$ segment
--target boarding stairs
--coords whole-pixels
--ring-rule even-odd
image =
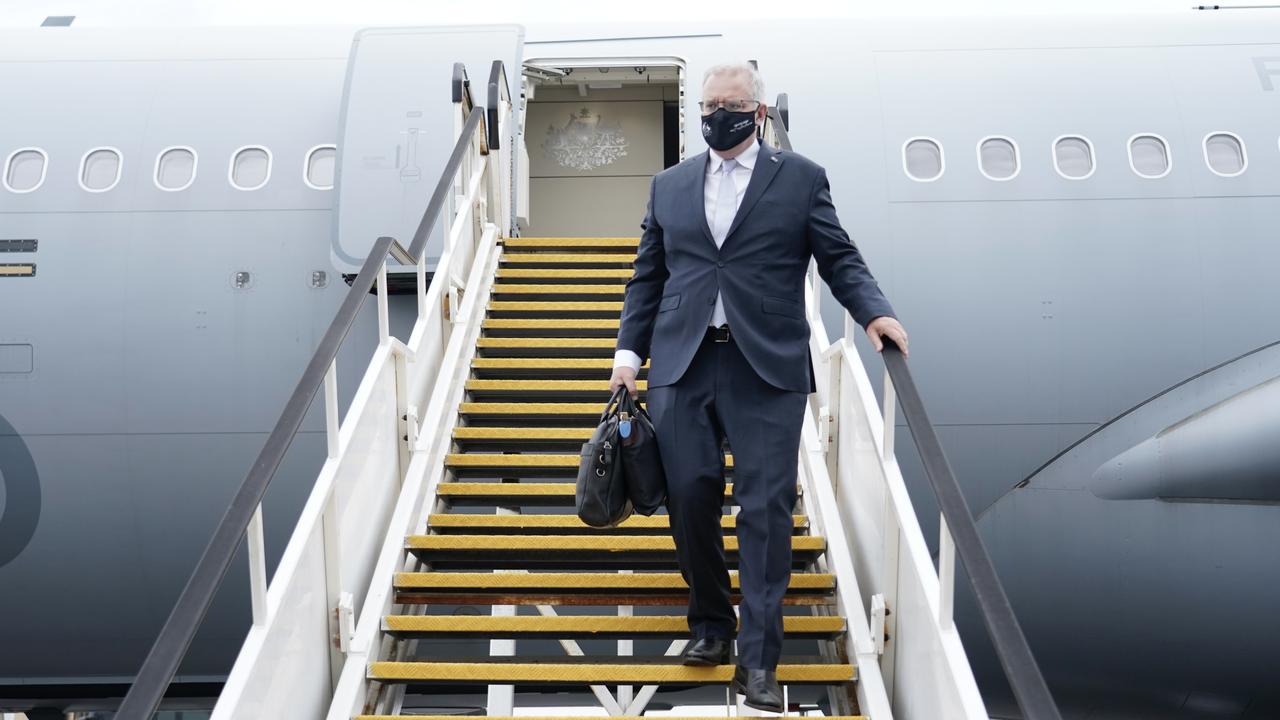
[[[573,512],[574,484],[581,445],[589,436],[609,395],[608,384],[622,298],[636,249],[636,238],[510,238],[505,241],[452,439],[425,532],[406,537],[405,548],[423,569],[399,573],[393,582],[400,611],[384,618],[382,631],[402,644],[418,638],[483,637],[500,649],[502,641],[541,637],[560,641],[568,657],[531,659],[518,654],[479,662],[429,658],[371,663],[367,678],[380,684],[386,699],[366,699],[366,706],[395,705],[389,686],[408,683],[425,691],[437,684],[515,685],[520,689],[588,688],[612,715],[638,716],[658,689],[713,685],[726,687],[734,667],[698,668],[678,664],[689,637],[684,612],[688,591],[678,571],[666,514],[632,517],[613,530],[597,530],[584,525]],[[820,684],[832,689],[833,705],[848,710],[857,704],[848,694],[856,672],[833,641],[845,634],[845,620],[832,612],[833,577],[822,562],[825,538],[811,532],[802,497],[794,519],[795,573],[788,595],[787,639],[810,639],[809,656],[787,657],[777,670],[781,684]],[[405,610],[438,605],[480,605],[491,614],[474,617],[411,614]],[[722,523],[730,568],[737,565],[731,481]],[[617,656],[584,655],[577,639],[620,640]],[[662,658],[632,656],[631,646],[644,639],[669,640]],[[644,368],[638,385],[644,401]],[[732,454],[726,460],[732,481]]]
[[[527,213],[528,184],[511,155],[525,152],[507,125],[524,116],[511,105],[500,61],[493,63],[488,112],[473,102],[467,86],[456,86],[457,144],[409,249],[390,238],[378,239],[277,428],[223,524],[164,631],[121,711],[126,720],[163,692],[237,544],[248,538],[253,622],[212,718],[325,718],[339,720],[456,715],[469,712],[449,699],[470,693],[489,717],[529,716],[529,694],[559,692],[562,704],[629,718],[682,703],[687,689],[725,715],[759,715],[728,693],[733,666],[685,667],[687,589],[677,567],[666,515],[635,516],[609,531],[585,527],[572,511],[578,453],[604,407],[623,297],[639,240],[634,237],[520,237],[510,229]],[[956,548],[944,522],[936,570],[894,457],[896,388],[887,375],[878,399],[860,358],[847,313],[845,338],[830,342],[822,318],[822,281],[811,267],[805,297],[818,387],[803,421],[791,579],[784,603],[786,641],[778,671],[790,714],[823,714],[849,720],[987,718],[985,708],[951,617]],[[323,395],[329,454],[269,586],[263,557],[261,495],[314,394]],[[336,349],[371,290],[377,305],[378,345],[344,416],[337,407]],[[405,341],[389,331],[388,257],[416,271],[416,322]],[[727,446],[724,529],[727,560],[737,568],[732,448]],[[429,282],[423,245],[433,230],[443,231],[445,246]],[[774,145],[790,147],[776,111],[766,128]],[[638,384],[644,400],[646,368]]]

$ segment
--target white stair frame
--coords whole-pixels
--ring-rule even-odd
[[[829,344],[821,316],[822,281],[812,261],[806,285],[806,309],[811,329],[810,346],[818,389],[802,430],[801,475],[811,527],[827,538],[826,565],[836,576],[839,609],[848,621],[846,648],[850,660],[856,659],[860,711],[874,720],[896,717],[906,720],[953,718],[988,720],[987,712],[951,614],[954,588],[954,554],[945,551],[952,544],[944,523],[940,532],[942,580],[935,569],[893,451],[895,392],[886,373],[883,411],[877,403],[869,378],[851,338],[859,328],[845,311],[845,336]],[[872,638],[873,625],[881,635]]]
[[[449,439],[430,430],[452,424],[487,300],[487,292],[459,292],[492,282],[504,228],[511,151],[507,148],[485,154],[484,123],[479,124],[453,180],[456,194],[443,213],[448,222],[444,248],[429,286],[426,282],[425,251],[416,268],[418,316],[407,344],[389,335],[385,265],[377,279],[378,345],[345,416],[339,423],[335,368],[331,366],[324,388],[329,453],[268,588],[266,584],[260,521],[251,524],[248,537],[254,621],[211,716],[218,720],[258,717],[322,718],[329,712],[345,671],[358,665],[362,677],[370,646],[367,622],[384,614],[390,588],[388,538],[402,547],[408,521],[434,492],[426,493],[416,468],[443,464],[437,452],[447,451]],[[511,105],[504,99],[498,113],[503,134]],[[471,109],[458,102],[454,110],[463,118]]]

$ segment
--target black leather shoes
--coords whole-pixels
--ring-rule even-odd
[[[731,644],[728,640],[716,638],[705,638],[697,640],[685,653],[683,664],[689,666],[711,666],[725,664],[729,662]]]
[[[771,670],[745,668],[738,666],[735,671],[731,686],[734,693],[745,695],[744,705],[759,710],[780,713],[784,711],[780,686],[776,680],[776,672]]]

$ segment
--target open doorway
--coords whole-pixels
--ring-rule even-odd
[[[521,235],[577,237],[604,236],[639,236],[651,178],[656,172],[679,162],[683,155],[683,123],[684,67],[674,59],[529,59],[525,65],[526,118],[525,131],[529,178],[529,222],[521,225]]]

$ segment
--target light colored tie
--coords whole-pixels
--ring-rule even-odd
[[[738,165],[736,159],[728,159],[721,164],[721,175],[712,229],[713,237],[718,247],[722,245],[737,210],[737,190],[732,177],[733,171]]]
[[[735,159],[724,160],[721,166],[721,175],[712,227],[713,238],[718,248],[722,246],[737,210],[737,191],[732,174],[738,164]],[[720,293],[717,293],[710,326],[717,327],[727,322]]]

